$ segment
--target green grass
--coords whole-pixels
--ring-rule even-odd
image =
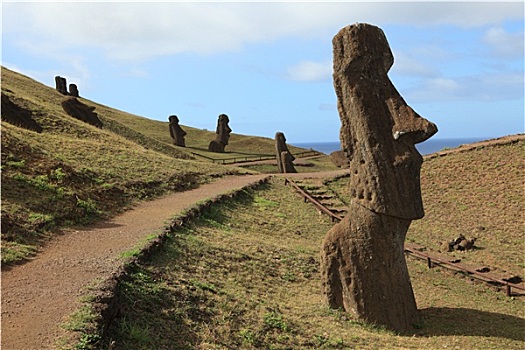
[[[84,225],[110,217],[126,209],[138,201],[152,199],[166,193],[193,188],[222,176],[253,173],[252,170],[214,164],[205,158],[194,156],[192,152],[216,159],[258,154],[274,154],[274,139],[233,134],[225,154],[207,152],[208,143],[215,138],[216,117],[210,117],[210,131],[183,126],[187,133],[187,148],[173,146],[167,122],[158,121],[120,111],[83,98],[82,103],[95,107],[95,111],[104,124],[102,129],[91,126],[67,115],[60,104],[66,98],[52,88],[27,77],[2,67],[2,94],[7,95],[14,104],[32,112],[32,118],[43,127],[43,132],[39,134],[2,121],[2,173],[2,240],[9,243],[2,246],[2,264],[9,264],[21,261],[26,257],[25,252],[32,251],[26,247],[36,247],[57,229],[75,225]],[[231,116],[233,129],[236,117]],[[303,149],[293,148],[297,152]]]
[[[261,191],[254,193],[248,191],[197,219],[191,226],[182,228],[174,234],[163,249],[146,263],[135,267],[131,280],[124,282],[120,288],[121,316],[112,323],[108,336],[97,344],[99,349],[107,349],[110,341],[114,349],[227,349],[392,349],[451,348],[472,349],[520,349],[525,341],[523,300],[508,297],[484,285],[472,283],[435,268],[429,270],[424,263],[409,258],[408,263],[422,322],[413,333],[402,335],[358,322],[348,314],[327,308],[320,295],[318,251],[321,239],[333,224],[324,216],[319,216],[311,205],[302,201],[280,180],[274,180]]]

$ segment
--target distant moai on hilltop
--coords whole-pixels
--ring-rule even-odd
[[[173,140],[173,144],[181,147],[185,147],[185,135],[187,135],[187,133],[180,127],[178,118],[176,115],[173,115],[169,116],[169,125],[170,135]]]
[[[56,90],[62,94],[67,95],[68,95],[67,87],[67,83],[65,78],[59,76],[55,76],[55,80]]]
[[[55,76],[55,82],[56,90],[60,92],[61,94],[68,95],[75,97],[80,97],[79,94],[78,88],[76,84],[69,84],[69,93],[67,87],[67,82],[66,78],[59,76]]]
[[[69,84],[69,95],[75,97],[79,97],[79,92],[77,86],[78,85],[71,83],[73,84]]]
[[[350,207],[349,214],[329,231],[322,242],[320,270],[324,297],[330,307],[352,313],[360,320],[401,332],[410,330],[418,323],[419,317],[404,254],[404,241],[411,222],[424,216],[420,185],[420,171],[423,159],[416,149],[415,144],[425,141],[437,132],[437,126],[418,115],[404,100],[393,85],[387,74],[393,64],[394,59],[385,35],[380,28],[367,24],[354,24],[341,29],[333,39],[333,78],[341,124],[340,139],[350,165]]]
[[[295,158],[288,149],[286,142],[285,135],[281,132],[277,132],[275,136],[276,146],[276,156],[279,173],[295,173],[297,172],[294,166],[293,162]]]
[[[228,125],[229,121],[228,116],[224,114],[220,114],[218,120],[216,132],[217,135],[215,140],[211,141],[208,148],[209,151],[219,153],[224,153],[226,144],[228,145],[230,134],[232,131]]]

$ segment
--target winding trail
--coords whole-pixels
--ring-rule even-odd
[[[69,230],[53,238],[34,259],[24,264],[2,271],[1,290],[1,317],[2,327],[0,348],[4,350],[51,349],[56,347],[55,341],[65,332],[59,327],[68,317],[81,306],[79,297],[85,294],[88,288],[114,273],[123,262],[121,255],[144,241],[148,235],[161,232],[170,219],[201,200],[209,199],[232,190],[242,188],[269,176],[268,174],[226,177],[192,190],[174,193],[158,199],[142,203],[110,220],[75,230]],[[475,148],[524,140],[525,135],[521,134],[463,146],[456,149],[441,152],[425,157],[426,159],[456,152],[468,151]],[[318,178],[331,177],[343,174],[349,170],[339,170],[330,172],[286,174],[290,178]]]
[[[146,237],[153,233],[161,233],[168,220],[200,201],[211,198],[235,189],[240,189],[269,176],[267,175],[247,175],[222,178],[189,191],[174,193],[158,199],[142,203],[108,221],[74,230],[69,230],[53,238],[34,259],[24,264],[2,271],[2,286],[1,314],[2,320],[1,349],[6,350],[35,349],[54,349],[56,340],[65,333],[59,325],[67,320],[67,316],[78,310],[81,304],[79,299],[89,287],[109,276],[122,264],[122,254],[145,241]]]

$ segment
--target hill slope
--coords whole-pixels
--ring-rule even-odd
[[[207,154],[207,143],[215,138],[216,133],[183,126],[187,133],[187,149],[174,146],[169,134],[168,123],[152,120],[113,109],[82,98],[77,99],[89,109],[93,109],[104,126],[100,128],[69,116],[61,105],[68,98],[57,91],[30,78],[2,67],[2,218],[2,262],[17,260],[34,250],[37,244],[51,229],[65,225],[86,223],[116,213],[134,202],[164,193],[194,187],[215,177],[249,172],[240,168],[226,167],[196,159],[193,153]],[[273,153],[274,140],[240,135],[233,135],[228,149],[258,154]],[[13,121],[5,122],[8,117],[17,118],[22,116],[29,117],[40,126],[42,132],[34,131],[15,125]],[[235,154],[212,155],[221,158]]]

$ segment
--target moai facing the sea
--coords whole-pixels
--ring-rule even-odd
[[[279,173],[295,173],[297,172],[294,166],[293,162],[295,158],[288,149],[286,142],[285,135],[281,132],[277,132],[275,136],[276,146],[276,156]]]
[[[420,168],[423,160],[414,145],[429,138],[437,132],[437,127],[409,107],[392,84],[387,74],[394,61],[393,56],[384,33],[380,28],[366,24],[355,24],[343,28],[333,39],[333,77],[341,124],[340,139],[350,165],[350,178],[349,182],[351,198],[349,214],[329,231],[323,240],[321,252],[321,276],[324,296],[330,307],[343,309],[364,322],[385,326],[390,329],[401,332],[411,329],[419,321],[416,304],[404,255],[404,240],[411,221],[424,217],[420,186]]]
[[[217,134],[216,139],[210,142],[208,149],[210,152],[224,153],[225,147],[229,142],[230,134],[232,131],[228,125],[229,119],[226,114],[219,115],[216,133]]]
[[[188,134],[180,127],[178,118],[176,115],[172,115],[170,116],[169,117],[169,128],[171,137],[173,140],[173,144],[181,147],[185,147],[185,136]]]

